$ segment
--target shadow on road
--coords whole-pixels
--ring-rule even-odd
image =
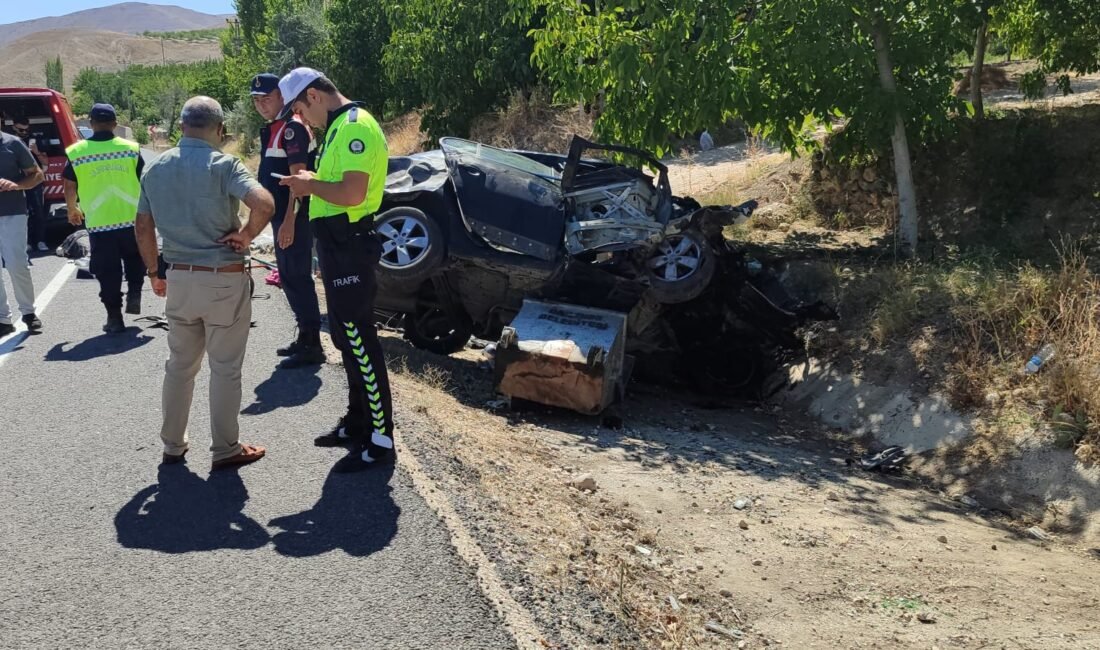
[[[385,548],[395,536],[400,509],[392,499],[390,483],[394,469],[393,462],[360,473],[350,474],[329,473],[318,501],[312,508],[297,514],[273,519],[268,525],[282,530],[272,537],[276,551],[282,555],[293,557],[309,557],[339,549],[352,556],[363,557]]]
[[[244,408],[240,413],[248,415],[259,415],[273,411],[279,408],[289,408],[306,404],[313,400],[319,393],[322,383],[319,373],[321,364],[293,369],[276,368],[270,377],[258,385],[254,390],[255,396],[253,403]]]
[[[154,337],[140,334],[137,328],[130,327],[121,335],[102,334],[82,341],[65,350],[65,348],[70,342],[59,343],[49,350],[45,356],[45,361],[59,361],[80,362],[113,355],[123,354],[148,344]]]
[[[196,475],[185,465],[161,465],[158,471],[158,482],[138,492],[117,514],[114,521],[119,544],[127,548],[146,549],[169,553],[183,553],[224,549],[255,549],[266,545],[271,537],[260,524],[242,513],[249,496],[241,478],[235,470],[214,471],[206,481]]]

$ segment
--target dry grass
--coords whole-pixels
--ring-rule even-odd
[[[450,371],[423,359],[418,359],[415,365],[415,369],[410,366],[408,357],[402,356],[387,360],[389,371],[396,376],[405,376],[420,382],[434,390],[445,391],[451,387],[452,375]]]
[[[988,92],[1006,89],[1017,88],[1017,83],[1010,79],[1004,68],[991,65],[984,65],[981,77],[981,85],[983,92]],[[960,97],[970,92],[972,69],[967,69],[962,72],[962,77],[955,83],[954,93]]]
[[[544,90],[538,90],[528,95],[518,92],[512,96],[506,108],[477,120],[471,130],[471,139],[503,148],[565,153],[574,134],[589,138],[593,130],[593,119],[576,106],[554,105]]]
[[[428,136],[421,131],[421,116],[416,112],[410,112],[382,125],[386,138],[390,156],[404,156],[423,151],[425,144],[428,140]]]
[[[246,155],[242,153],[242,142],[236,138],[232,138],[222,146],[222,151],[226,154],[240,158],[247,168],[254,173],[258,173],[260,158],[260,152],[253,152]]]
[[[480,117],[472,127],[470,136],[472,140],[504,148],[565,153],[574,134],[590,138],[593,127],[592,119],[576,107],[554,105],[543,91],[536,91],[529,96],[516,92],[505,109]],[[424,151],[430,136],[421,130],[421,115],[416,112],[410,112],[382,125],[386,136],[390,155],[401,156]]]
[[[1059,251],[1060,263],[1051,269],[1025,264],[1009,268],[997,267],[989,258],[968,260],[953,264],[911,264],[875,269],[841,278],[841,309],[854,334],[845,345],[854,357],[878,349],[893,357],[906,356],[915,368],[936,378],[956,407],[979,411],[986,419],[989,431],[1032,431],[1035,420],[1044,423],[1062,446],[1074,448],[1081,461],[1100,462],[1100,295],[1100,280],[1090,270],[1089,260],[1077,245],[1066,245]],[[1046,342],[1057,348],[1056,357],[1036,376],[1025,376],[1022,371],[1027,360]]]
[[[969,367],[964,359],[955,368],[962,395],[970,397],[983,388],[987,391],[1022,384],[1024,397],[1031,397],[1047,418],[1063,446],[1074,447],[1079,458],[1092,463],[1100,460],[1100,282],[1090,270],[1088,258],[1075,245],[1062,249],[1060,269],[1046,272],[1026,265],[1013,274],[990,282],[967,308],[958,310],[964,345],[980,352],[969,354],[984,365]],[[1056,357],[1039,375],[1025,380],[1018,375],[1029,354],[1045,343],[1052,343],[1057,349]]]

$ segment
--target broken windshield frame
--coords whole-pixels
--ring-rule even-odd
[[[498,165],[506,166],[531,175],[537,176],[545,180],[560,184],[561,172],[520,154],[460,138],[447,137],[440,140],[440,145],[444,152],[468,156]]]

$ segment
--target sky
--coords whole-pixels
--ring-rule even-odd
[[[82,10],[103,7],[119,3],[123,0],[47,0],[43,2],[17,2],[13,0],[4,0],[0,9],[0,24],[5,24],[49,16],[59,16]],[[233,0],[138,0],[149,4],[174,5],[209,14],[225,14],[234,13]]]

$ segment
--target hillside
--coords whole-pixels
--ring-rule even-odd
[[[31,34],[0,47],[0,57],[5,63],[0,69],[0,86],[42,86],[45,82],[45,61],[60,55],[64,66],[67,91],[80,68],[95,67],[102,71],[116,71],[135,64],[185,63],[222,57],[218,43],[202,43],[167,40],[160,40],[124,33],[76,29],[60,29]]]
[[[130,34],[139,34],[146,31],[181,31],[219,27],[225,26],[225,16],[212,15],[174,6],[165,6],[134,2],[127,2],[105,7],[76,12],[62,16],[42,18],[3,25],[0,31],[0,47],[12,43],[28,35],[49,31],[74,29],[118,32]]]

